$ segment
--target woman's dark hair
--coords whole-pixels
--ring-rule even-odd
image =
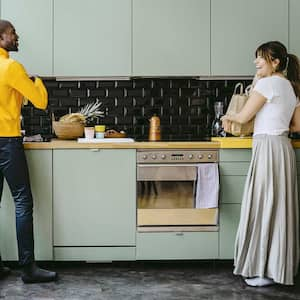
[[[281,42],[277,41],[270,41],[259,46],[255,53],[256,57],[260,56],[270,63],[277,58],[280,61],[275,71],[283,73],[291,83],[295,92],[296,96],[300,98],[300,66],[298,56],[288,53],[286,48]]]
[[[12,27],[14,26],[9,22],[9,21],[1,19],[0,22],[0,35],[1,35],[8,29],[6,28]]]

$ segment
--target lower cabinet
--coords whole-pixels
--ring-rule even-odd
[[[232,259],[234,255],[234,247],[237,229],[239,222],[241,205],[244,187],[251,158],[251,149],[220,149],[220,205],[219,228],[219,259]]]
[[[136,149],[69,149],[67,150],[53,150],[53,210],[54,260],[97,260],[101,261],[112,260],[135,260],[136,230]]]
[[[218,259],[218,232],[137,232],[136,257],[137,260],[158,260],[195,259]]]
[[[219,244],[219,259],[232,259],[234,255],[234,248],[236,235],[239,222],[241,205],[239,204],[222,204],[220,208]]]
[[[53,260],[53,254],[52,223],[52,150],[25,150],[28,164],[34,204],[34,214],[33,212],[34,226],[35,254],[36,260]],[[5,181],[0,210],[0,250],[3,260],[18,260],[18,256],[16,236],[15,215],[15,211],[14,202],[9,189]]]
[[[299,210],[299,217],[300,215],[300,149],[295,149],[296,158],[297,168],[297,176],[298,192],[298,199],[299,201],[298,200],[299,207],[298,212]]]

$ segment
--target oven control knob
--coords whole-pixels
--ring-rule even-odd
[[[158,157],[154,154],[152,156],[153,161],[154,160]]]
[[[212,158],[212,154],[208,154],[208,159],[211,159]]]
[[[203,157],[202,153],[201,155],[200,153],[198,156],[199,159],[202,159]]]
[[[188,157],[189,159],[193,159],[193,154],[189,154]]]
[[[162,154],[161,157],[161,159],[166,159],[166,155],[164,154]]]
[[[145,160],[149,157],[148,156],[144,154],[142,157],[143,160]]]

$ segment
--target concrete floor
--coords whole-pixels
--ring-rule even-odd
[[[98,300],[102,299],[109,300],[169,300],[185,300],[196,299],[223,300],[227,299],[234,300],[279,300],[300,299],[300,276],[297,276],[295,286],[290,287],[277,285],[272,287],[258,288],[249,287],[238,277],[232,275],[232,262],[209,261],[211,262],[145,262],[101,264],[69,263],[39,264],[44,267],[48,267],[59,272],[60,280],[54,283],[34,284],[23,284],[20,278],[20,271],[14,264],[11,275],[5,279],[0,281],[0,299],[11,300],[50,300],[54,299],[75,300]]]

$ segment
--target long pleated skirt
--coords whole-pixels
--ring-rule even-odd
[[[253,138],[252,158],[245,185],[241,209],[240,221],[236,238],[234,260],[234,274],[241,275],[245,277],[268,277],[281,284],[290,285],[294,283],[293,279],[297,272],[299,260],[299,217],[298,202],[297,175],[295,153],[290,141],[287,136],[258,135]]]

